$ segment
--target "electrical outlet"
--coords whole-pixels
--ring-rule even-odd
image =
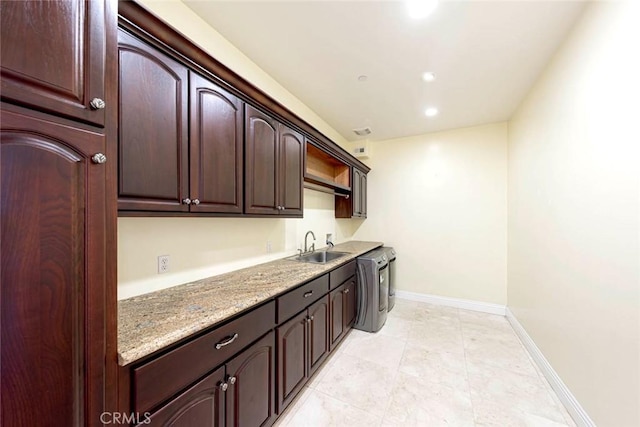
[[[158,259],[158,274],[168,273],[169,269],[169,255],[160,255],[162,256],[158,256],[157,261]]]
[[[330,241],[331,242],[333,243],[333,234],[331,233],[327,233],[326,236],[326,242],[328,245]]]
[[[271,241],[267,241],[266,248],[267,253],[271,253],[272,251],[272,243]]]

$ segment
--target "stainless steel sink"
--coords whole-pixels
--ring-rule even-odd
[[[349,254],[349,253],[333,251],[330,252],[326,251],[317,251],[319,252],[314,252],[296,256],[292,259],[302,262],[314,263],[323,264],[334,260]]]

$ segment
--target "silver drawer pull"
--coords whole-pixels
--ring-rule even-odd
[[[230,337],[216,344],[215,347],[217,349],[221,349],[221,348],[230,344],[238,337],[238,333],[235,333]]]
[[[306,292],[303,296],[305,297],[303,298],[307,298],[311,296],[312,296],[313,292],[314,291],[308,291],[310,292]]]

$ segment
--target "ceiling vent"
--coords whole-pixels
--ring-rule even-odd
[[[370,152],[369,139],[364,140],[356,141],[352,143],[352,148],[351,152],[356,158],[363,159],[368,159],[370,156]]]
[[[370,127],[363,127],[365,128],[353,129],[353,131],[354,133],[359,136],[366,136],[371,134],[372,132]]]

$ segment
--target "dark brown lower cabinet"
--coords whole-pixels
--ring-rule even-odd
[[[356,302],[355,293],[356,289],[355,282],[355,277],[354,275],[337,288],[330,292],[330,311],[331,315],[329,333],[330,347],[332,351],[340,341],[351,326],[355,322],[356,310]]]
[[[140,419],[140,425],[182,427],[257,426],[267,426],[272,424],[276,417],[275,408],[275,353],[274,332],[273,330],[241,353],[170,401],[150,416],[150,424],[147,419]]]
[[[219,386],[224,380],[224,367],[221,367],[189,388],[152,415],[150,419],[139,417],[140,425],[147,425],[152,427],[169,426],[173,427],[212,426],[224,426],[224,395]]]
[[[324,296],[301,313],[277,328],[279,385],[278,396],[278,404],[280,414],[286,408],[304,385],[306,381],[318,368],[329,354],[328,335],[329,303],[328,296]]]
[[[226,380],[228,387],[226,394],[226,426],[267,426],[272,424],[276,419],[275,404],[275,387],[276,383],[275,372],[275,351],[274,332],[272,331],[226,364]]]

